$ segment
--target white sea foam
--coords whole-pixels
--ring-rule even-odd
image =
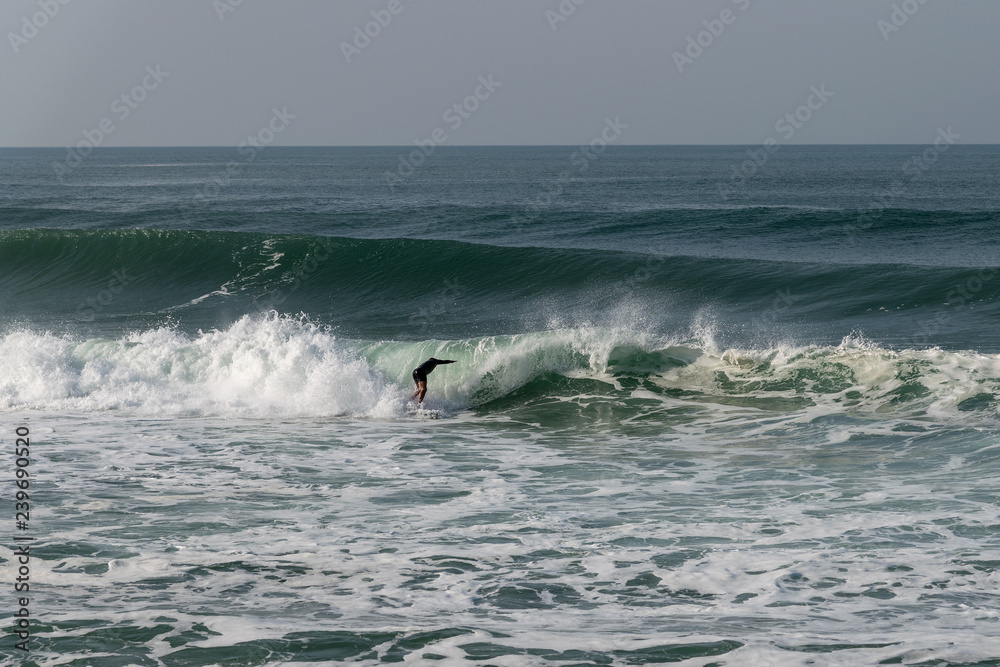
[[[398,390],[321,328],[293,319],[272,317],[253,319],[245,317],[224,331],[214,331],[190,337],[171,329],[163,328],[131,334],[116,340],[89,339],[84,341],[24,331],[9,333],[0,342],[0,356],[10,370],[0,382],[0,402],[13,409],[118,410],[154,415],[191,414],[303,415],[376,414],[401,410],[402,404]]]
[[[264,640],[279,642],[292,633],[375,632],[411,634],[460,627],[465,634],[433,641],[425,652],[466,660],[469,646],[502,646],[505,650],[592,651],[606,656],[667,645],[735,640],[744,645],[714,659],[736,664],[800,665],[809,657],[823,664],[871,664],[905,655],[905,661],[988,659],[1000,655],[1000,646],[986,637],[996,621],[994,472],[981,461],[990,439],[955,443],[943,451],[921,434],[873,449],[870,442],[812,442],[808,424],[780,438],[726,437],[701,429],[672,441],[593,432],[594,445],[514,426],[501,430],[464,421],[446,432],[375,420],[250,420],[210,418],[157,419],[26,414],[36,436],[34,470],[43,471],[47,486],[36,524],[63,555],[32,567],[46,621],[57,625],[47,636],[80,639],[75,657],[90,656],[102,628],[166,628],[144,646],[157,659],[185,648],[202,650]],[[537,655],[514,653],[491,664],[544,664]],[[10,579],[14,562],[9,546],[1,546],[0,578]],[[975,466],[975,474],[956,466],[956,456]],[[876,471],[880,459],[898,467]],[[680,663],[704,665],[708,656]]]

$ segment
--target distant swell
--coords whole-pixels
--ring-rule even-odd
[[[6,314],[31,313],[42,304],[49,315],[127,316],[134,313],[163,314],[202,304],[215,309],[224,304],[235,316],[265,310],[335,315],[368,314],[399,326],[412,322],[414,313],[444,310],[442,299],[491,313],[529,300],[546,298],[586,306],[586,299],[601,292],[613,299],[632,293],[697,305],[709,303],[748,308],[767,308],[776,294],[791,291],[806,309],[819,306],[828,314],[859,312],[888,305],[935,306],[964,295],[963,301],[993,301],[1000,293],[1000,281],[993,270],[895,264],[853,265],[702,258],[580,249],[496,246],[449,241],[409,239],[367,239],[227,232],[131,230],[74,231],[36,229],[0,232],[0,298]]]

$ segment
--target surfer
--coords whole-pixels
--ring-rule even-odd
[[[437,365],[455,363],[455,360],[440,360],[431,358],[412,371],[412,376],[417,387],[417,389],[411,398],[418,398],[418,405],[423,403],[422,402],[427,390],[427,375],[431,373]]]

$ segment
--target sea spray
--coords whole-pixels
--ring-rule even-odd
[[[585,403],[595,391],[620,408],[618,419],[629,420],[678,401],[697,407],[737,405],[798,415],[818,413],[878,414],[917,419],[932,414],[940,420],[996,419],[1000,361],[997,356],[939,349],[890,351],[859,337],[848,337],[838,346],[781,346],[770,348],[719,348],[711,338],[673,338],[625,328],[579,327],[512,335],[453,340],[397,341],[362,341],[339,338],[330,329],[303,318],[271,314],[242,317],[228,328],[191,335],[163,327],[128,334],[116,339],[61,336],[21,329],[0,337],[0,360],[8,371],[0,383],[0,400],[7,409],[96,410],[150,415],[341,416],[404,420],[412,369],[431,356],[455,359],[460,363],[438,369],[429,380],[429,404],[451,415],[472,409],[483,415],[561,402]]]

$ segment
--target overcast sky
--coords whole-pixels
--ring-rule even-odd
[[[448,145],[523,144],[581,144],[599,135],[608,118],[626,125],[620,144],[758,144],[770,137],[785,143],[931,143],[938,129],[951,126],[964,143],[1000,143],[1000,1],[987,0],[4,0],[0,4],[0,146],[68,146],[88,135],[106,146],[233,146],[269,126],[279,128],[274,145],[405,145],[443,131]]]

